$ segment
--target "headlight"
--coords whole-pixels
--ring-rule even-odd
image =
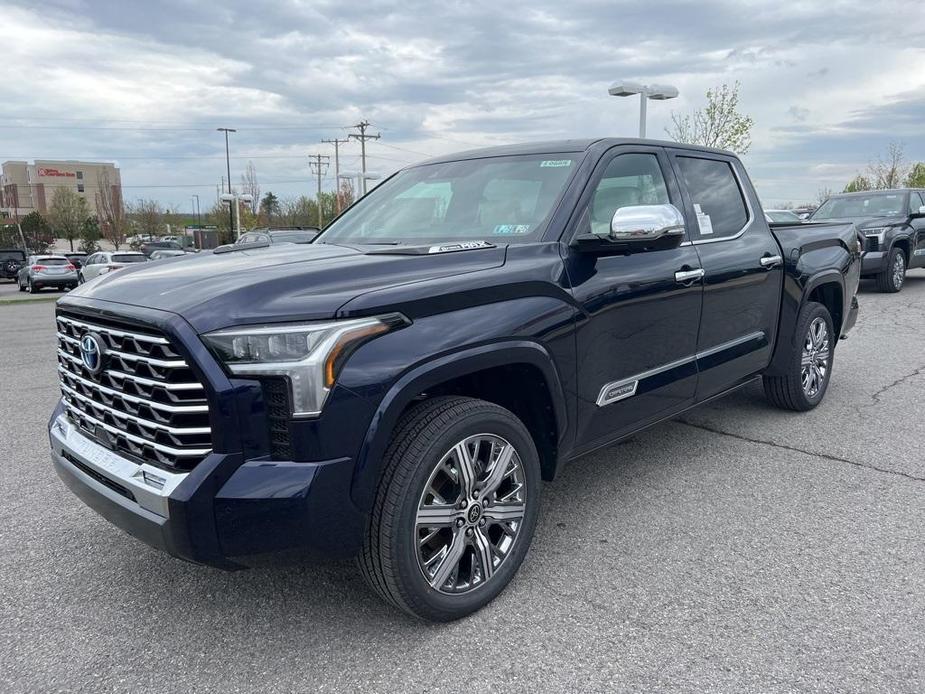
[[[202,339],[219,360],[236,376],[285,376],[289,381],[293,415],[299,417],[311,417],[319,414],[343,364],[352,352],[363,343],[387,332],[407,325],[410,321],[399,313],[384,316],[312,323],[269,325],[226,329],[203,335]]]

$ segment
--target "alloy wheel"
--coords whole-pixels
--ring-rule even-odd
[[[420,570],[432,588],[442,593],[454,595],[468,592],[485,584],[499,569],[510,554],[523,525],[527,499],[523,464],[513,445],[495,434],[477,434],[460,441],[444,454],[429,476],[419,501],[415,519],[414,538]]]
[[[903,253],[897,253],[893,265],[892,272],[893,284],[896,289],[901,288],[904,282],[905,274],[905,261]]]
[[[821,317],[817,317],[811,323],[804,341],[801,363],[801,377],[804,393],[811,398],[815,398],[823,386],[829,370],[830,358],[830,349],[828,328],[825,320]]]

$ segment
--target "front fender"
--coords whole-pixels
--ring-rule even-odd
[[[563,438],[569,426],[564,390],[552,357],[543,345],[529,340],[512,340],[473,347],[440,356],[407,372],[392,385],[380,402],[373,416],[355,464],[352,494],[355,504],[368,510],[371,506],[382,471],[383,457],[395,427],[401,415],[416,396],[444,382],[486,369],[513,364],[528,364],[539,369],[546,381],[553,405],[559,439]]]

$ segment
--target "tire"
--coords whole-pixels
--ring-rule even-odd
[[[778,408],[796,411],[807,411],[817,406],[823,399],[831,377],[834,355],[835,339],[831,315],[825,306],[816,302],[807,302],[801,310],[797,322],[796,335],[801,336],[799,341],[794,347],[784,376],[763,376],[764,391],[769,401]],[[808,361],[806,378],[804,378],[804,356]]]
[[[383,459],[384,468],[368,524],[364,548],[357,561],[364,579],[383,599],[419,619],[441,622],[451,621],[472,614],[495,598],[509,583],[525,557],[535,528],[539,508],[540,468],[537,450],[526,426],[509,411],[492,403],[471,398],[439,396],[414,406],[399,421]],[[460,446],[469,453],[471,476],[462,474]],[[422,524],[420,514],[426,510],[440,514],[434,525]],[[501,472],[500,483],[485,493],[496,469]],[[490,463],[513,450],[502,469]],[[466,499],[463,493],[468,486],[477,490],[480,483],[482,490]],[[466,485],[465,479],[474,480],[475,485]]]
[[[907,262],[905,254],[902,249],[894,247],[889,254],[886,269],[876,275],[877,286],[879,291],[885,293],[896,293],[900,291],[904,284]]]
[[[16,280],[19,292],[25,292],[26,290],[24,285],[20,282],[18,278]]]
[[[35,288],[34,287],[31,279],[27,279],[27,287],[26,291],[31,294],[37,293],[39,290]]]
[[[78,285],[85,283],[85,280],[82,272],[78,272]]]

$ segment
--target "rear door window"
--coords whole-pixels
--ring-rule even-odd
[[[727,161],[686,156],[678,156],[676,159],[683,182],[687,189],[697,217],[695,228],[702,240],[729,238],[737,235],[743,230],[749,218],[748,208],[730,163]]]

